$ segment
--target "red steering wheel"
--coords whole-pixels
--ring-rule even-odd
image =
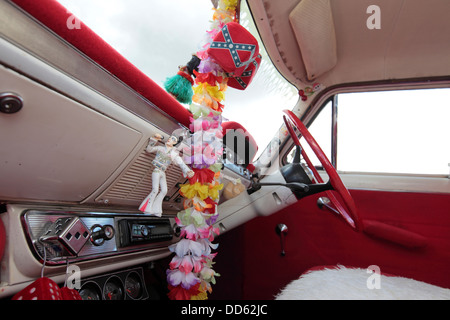
[[[283,116],[286,126],[295,144],[301,148],[301,153],[308,166],[311,170],[317,183],[323,183],[323,180],[301,146],[300,142],[292,127],[293,124],[298,129],[321,163],[329,177],[330,183],[334,190],[340,197],[336,197],[335,193],[331,191],[325,191],[330,201],[336,209],[335,213],[336,213],[356,231],[360,231],[360,221],[354,201],[351,195],[340,178],[336,170],[332,165],[323,151],[306,127],[292,111],[284,110],[283,112],[288,116]]]

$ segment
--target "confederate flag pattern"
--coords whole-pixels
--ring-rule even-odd
[[[242,74],[254,60],[259,53],[259,48],[256,39],[243,27],[239,23],[231,22],[224,26],[221,30],[215,37],[208,50],[208,54],[219,64],[226,73],[236,77],[241,76]]]

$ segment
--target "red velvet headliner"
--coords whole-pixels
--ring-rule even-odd
[[[69,29],[67,26],[67,20],[72,14],[67,12],[66,8],[56,1],[52,0],[11,0],[32,16],[89,57],[133,89],[153,103],[182,124],[188,127],[190,122],[189,119],[190,112],[184,107],[174,98],[126,59],[84,24],[81,23],[81,29]]]

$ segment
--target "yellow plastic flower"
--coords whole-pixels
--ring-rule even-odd
[[[235,11],[236,10],[230,10],[216,9],[212,9],[214,10],[213,19],[215,21],[219,21],[225,24],[234,21]]]
[[[209,185],[209,195],[211,199],[216,200],[219,196],[219,191],[222,190],[223,186],[223,184],[215,184],[213,185]]]
[[[208,95],[213,99],[216,101],[220,102],[220,101],[224,100],[225,96],[224,91],[224,87],[219,88],[218,86],[212,86],[205,82],[206,83],[201,83],[197,86],[193,88],[195,96],[196,95],[201,96]]]
[[[223,0],[219,2],[219,6],[221,9],[230,10],[234,10],[236,7],[238,3],[238,0]]]
[[[197,197],[203,200],[207,198],[209,193],[208,190],[208,185],[204,185],[198,182],[197,182],[193,184],[188,183],[181,186],[180,189],[180,193],[186,198],[193,199],[191,198]]]
[[[207,293],[203,291],[198,291],[200,292],[196,295],[191,296],[191,300],[207,300],[208,298],[208,297]]]
[[[207,291],[212,292],[208,289],[208,285],[203,279],[198,289],[198,294],[196,295],[192,295],[190,299],[193,300],[207,300],[208,298]]]

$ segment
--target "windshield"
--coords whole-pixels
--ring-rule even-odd
[[[209,30],[213,13],[211,0],[195,0],[191,1],[181,0],[160,1],[136,0],[59,0],[60,3],[132,63],[162,87],[167,77],[172,76],[178,69],[178,65],[183,65],[190,60],[192,54],[198,51],[205,33]],[[298,91],[276,72],[262,45],[245,1],[241,1],[240,23],[250,31],[259,41],[262,60],[259,70],[249,87],[242,91],[229,87],[225,94],[223,117],[231,121],[236,121],[245,127],[255,139],[259,147],[255,160],[268,144],[282,124],[282,109],[293,109],[298,99]]]

